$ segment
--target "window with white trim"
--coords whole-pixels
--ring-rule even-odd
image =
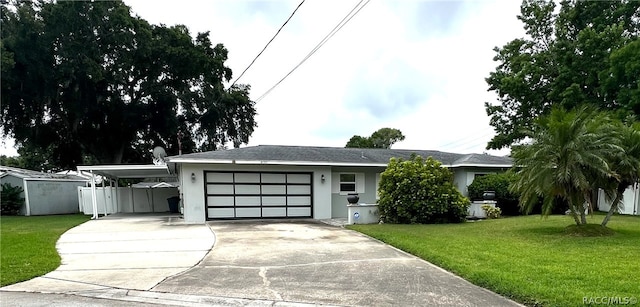
[[[354,173],[341,173],[339,177],[340,177],[340,193],[355,193],[356,191],[356,174]]]
[[[483,173],[475,173],[474,176],[474,180],[480,177],[482,177],[487,175],[489,174]]]

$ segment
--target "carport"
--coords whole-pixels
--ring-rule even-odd
[[[97,196],[96,195],[96,175],[103,176],[102,187],[104,188],[104,181],[109,179],[110,183],[109,189],[113,195],[114,191],[116,196],[111,198],[111,203],[115,202],[115,207],[120,209],[120,199],[118,192],[117,183],[119,179],[140,179],[161,178],[176,177],[172,173],[167,165],[98,165],[78,166],[77,171],[85,171],[91,174],[91,192],[92,214],[92,219],[96,219],[99,217]],[[171,186],[171,184],[163,185],[160,181],[157,185],[150,185],[151,188],[156,187]],[[105,201],[104,211],[105,216],[108,214]],[[176,179],[172,181],[177,181],[177,177]]]

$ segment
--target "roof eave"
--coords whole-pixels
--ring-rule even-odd
[[[24,178],[25,181],[55,181],[74,182],[81,182],[85,183],[91,181],[88,179],[79,179],[59,178],[42,178],[34,177],[30,177],[28,178]]]
[[[292,161],[270,160],[236,160],[204,159],[183,159],[177,158],[175,159],[170,159],[169,162],[176,163],[203,164],[224,164],[247,165],[285,165],[308,166],[361,166],[382,167],[386,167],[388,163],[375,163],[373,162],[369,163],[365,162],[361,163],[345,162],[314,161]]]

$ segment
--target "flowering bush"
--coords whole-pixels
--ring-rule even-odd
[[[493,219],[498,218],[501,216],[501,212],[502,212],[500,208],[489,205],[482,205],[481,207],[485,212],[487,218],[489,219]]]

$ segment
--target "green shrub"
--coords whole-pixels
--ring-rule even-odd
[[[501,210],[500,208],[489,205],[482,205],[481,207],[485,212],[485,214],[488,219],[492,219],[499,218],[501,215]]]
[[[378,203],[382,222],[408,224],[418,223],[422,224],[433,223],[464,222],[466,217],[469,204],[469,200],[460,194],[453,184],[453,174],[446,168],[442,167],[441,163],[429,157],[426,161],[421,157],[415,156],[409,161],[392,158],[386,169],[381,175],[379,186],[380,199]]]
[[[519,205],[519,195],[510,191],[509,188],[510,184],[515,180],[515,175],[511,172],[503,172],[505,173],[489,174],[475,178],[473,182],[468,187],[469,198],[472,200],[483,200],[482,195],[484,191],[495,191],[497,206],[501,209],[502,214],[511,216],[520,215],[521,213]]]
[[[13,186],[8,183],[4,183],[2,186],[0,201],[0,215],[15,215],[19,214],[20,210],[24,204],[24,198],[21,197],[21,193],[24,192],[22,188],[18,186]]]

